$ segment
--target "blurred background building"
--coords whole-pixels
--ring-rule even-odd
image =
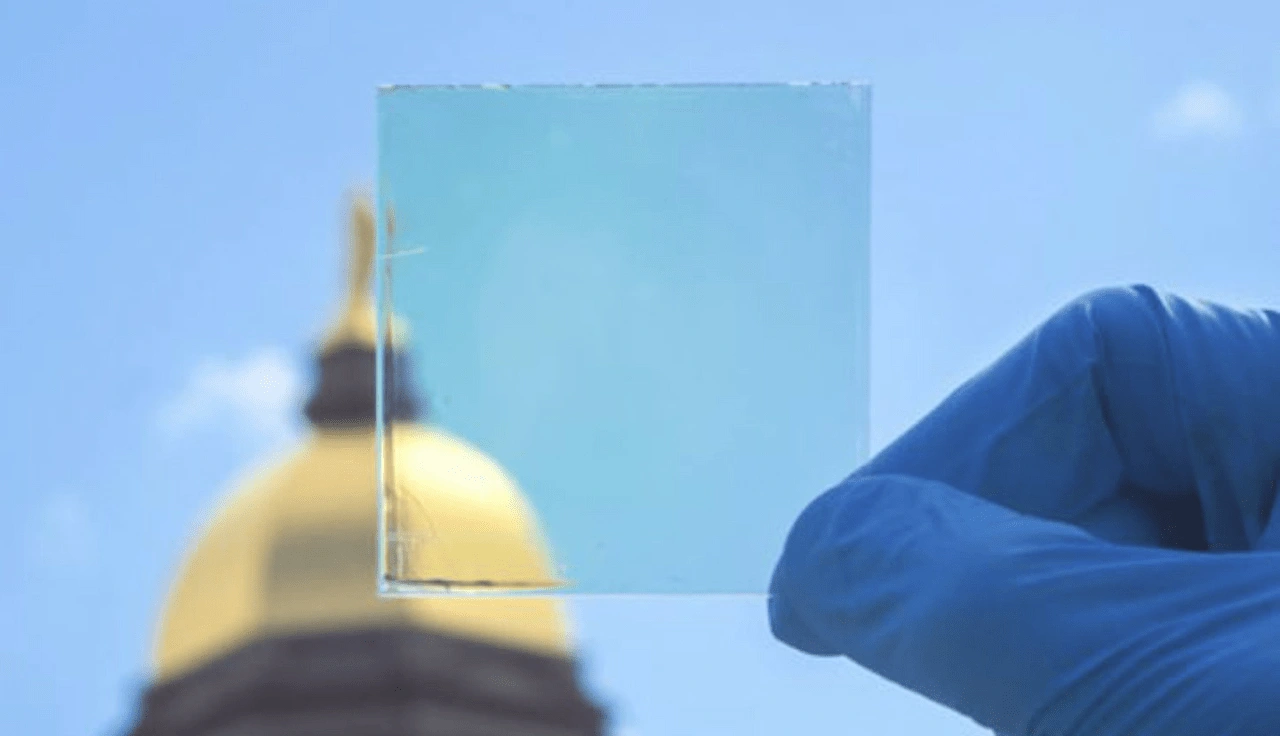
[[[560,601],[547,598],[379,598],[376,591],[378,539],[375,421],[376,316],[369,291],[376,227],[369,202],[358,198],[352,209],[349,293],[343,310],[320,346],[317,382],[304,410],[311,430],[299,447],[225,498],[195,537],[173,583],[156,631],[151,680],[131,736],[256,736],[342,734],[346,736],[591,736],[604,733],[604,714],[583,691],[566,616]],[[474,561],[467,554],[497,556],[543,580],[555,577],[534,516],[503,469],[479,451],[425,423],[425,405],[414,392],[401,324],[388,329],[386,361],[396,368],[384,394],[384,409],[394,446],[396,503],[432,517],[439,544],[421,544],[393,563],[465,580]]]

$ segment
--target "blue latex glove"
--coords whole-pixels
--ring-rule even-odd
[[[1280,513],[1273,514],[1280,475],[1280,313],[1232,310],[1135,287],[1100,290],[1068,305],[851,477],[813,502],[795,523],[773,576],[769,609],[774,635],[794,647],[816,655],[841,655],[1004,734],[1047,736],[1276,736],[1280,729]]]

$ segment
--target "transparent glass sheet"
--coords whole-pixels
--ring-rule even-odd
[[[383,592],[394,596],[454,592],[621,594],[762,594],[791,522],[810,500],[849,473],[866,455],[868,394],[869,89],[853,84],[584,87],[390,87],[379,93],[379,313],[388,352],[380,362]],[[430,404],[417,426],[393,414],[390,396],[412,382]]]

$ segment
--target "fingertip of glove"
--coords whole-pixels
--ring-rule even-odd
[[[811,628],[806,625],[792,607],[786,595],[771,591],[767,603],[767,609],[771,634],[781,643],[806,654],[818,656],[834,656],[840,653],[815,636]]]

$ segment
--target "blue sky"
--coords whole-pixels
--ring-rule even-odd
[[[1075,3],[1049,14],[1028,3],[341,3],[239,1],[216,4],[3,3],[0,12],[0,332],[5,340],[0,522],[0,732],[103,735],[127,721],[145,674],[143,663],[160,596],[192,526],[234,474],[292,432],[290,385],[304,384],[307,351],[332,310],[341,282],[341,195],[352,182],[372,178],[375,152],[374,85],[384,83],[870,80],[874,86],[872,138],[872,447],[882,445],[1057,304],[1094,285],[1135,280],[1239,305],[1279,303],[1280,166],[1280,12],[1265,3]],[[590,675],[631,734],[973,734],[978,729],[843,662],[806,659],[770,641],[759,600],[596,602],[575,607]],[[254,392],[266,373],[285,391]]]

